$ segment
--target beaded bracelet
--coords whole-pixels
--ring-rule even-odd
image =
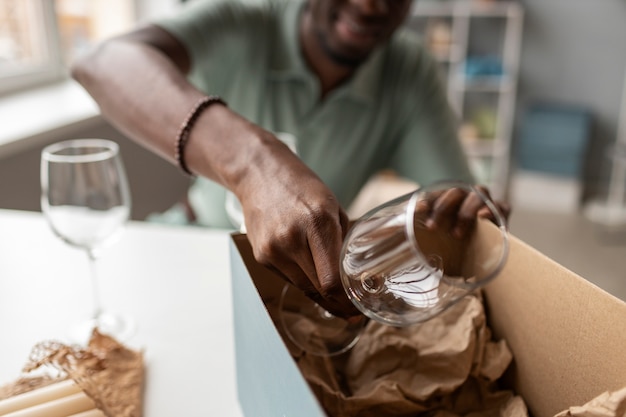
[[[181,170],[190,176],[193,176],[186,163],[184,156],[184,151],[189,139],[190,133],[196,121],[204,109],[211,105],[211,104],[218,103],[226,106],[226,102],[217,96],[212,95],[201,98],[193,107],[181,125],[176,138],[175,149],[175,158]]]

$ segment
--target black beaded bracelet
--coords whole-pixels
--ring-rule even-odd
[[[184,156],[184,151],[189,139],[190,133],[196,121],[204,109],[211,105],[211,104],[218,103],[226,106],[225,101],[218,96],[211,95],[202,98],[195,104],[181,125],[176,138],[175,149],[175,158],[181,170],[190,176],[193,176],[186,163]]]

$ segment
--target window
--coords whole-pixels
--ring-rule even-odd
[[[40,82],[58,78],[61,73],[61,68],[57,46],[54,40],[54,29],[45,16],[53,16],[52,2],[37,0],[0,0],[0,92],[4,92],[18,89]]]
[[[64,77],[69,63],[103,39],[129,29],[136,21],[135,0],[0,0],[0,94],[14,91]]]

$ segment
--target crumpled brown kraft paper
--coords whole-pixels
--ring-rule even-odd
[[[509,390],[498,389],[498,381],[513,359],[506,342],[494,340],[488,326],[480,292],[466,297],[450,309],[424,323],[404,328],[395,328],[371,321],[352,350],[338,357],[320,357],[301,351],[283,337],[291,353],[315,394],[329,416],[352,417],[384,416],[388,417],[424,415],[434,417],[529,417],[524,399]],[[604,393],[583,406],[573,406],[553,417],[626,417],[626,387],[618,391]],[[276,306],[268,302],[267,308],[274,318],[279,314]],[[301,319],[302,326],[313,326],[305,319]]]
[[[93,400],[96,406],[108,417],[141,417],[143,413],[143,394],[144,370],[143,353],[129,349],[111,337],[94,330],[87,347],[72,346],[53,341],[41,342],[33,348],[28,362],[22,370],[27,374],[13,383],[0,388],[0,399],[22,393],[70,378]],[[59,372],[58,376],[40,375],[28,375],[46,367],[52,367]]]
[[[605,392],[582,406],[571,407],[567,410],[565,410],[555,416],[556,417],[626,417],[626,387],[614,392]]]
[[[414,416],[420,412],[439,417],[468,416],[523,417],[528,415],[524,401],[510,391],[498,389],[497,382],[512,361],[512,355],[504,341],[494,341],[487,325],[480,295],[470,295],[442,314],[422,324],[404,328],[396,328],[371,321],[353,349],[340,357],[319,357],[291,349],[293,355],[311,387],[330,416]]]

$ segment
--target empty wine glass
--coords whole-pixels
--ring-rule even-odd
[[[70,245],[85,250],[89,261],[93,295],[93,314],[89,319],[73,327],[69,335],[73,341],[82,342],[87,341],[93,328],[122,340],[127,338],[134,332],[134,324],[129,319],[103,311],[100,302],[98,275],[96,261],[102,249],[117,240],[122,232],[130,214],[131,199],[126,176],[120,156],[118,145],[113,141],[101,139],[76,139],[56,143],[45,147],[41,154],[41,204],[42,210],[54,234]]]
[[[355,221],[345,237],[340,258],[340,277],[347,296],[366,317],[391,326],[407,326],[428,320],[447,309],[466,295],[490,282],[503,269],[508,253],[508,233],[505,220],[489,196],[478,188],[462,182],[442,182],[427,186],[378,206]],[[296,302],[290,300],[299,291],[290,286],[283,291],[281,302],[281,318],[285,332],[294,343],[307,352],[319,355],[332,355],[344,352],[356,343],[364,325],[363,321],[347,320],[332,315],[308,298],[300,295]],[[459,227],[466,232],[459,235]]]

